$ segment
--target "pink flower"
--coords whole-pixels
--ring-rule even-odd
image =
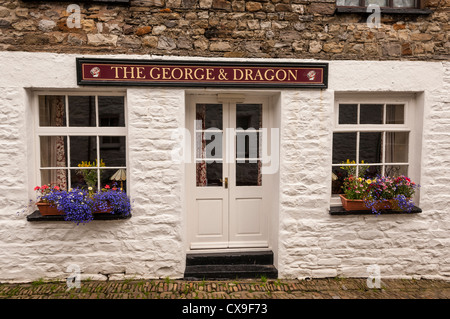
[[[110,186],[109,185],[105,185],[105,189],[110,189]]]
[[[34,191],[40,190],[40,187],[38,186],[37,185],[34,189]]]
[[[60,187],[59,186],[55,186],[54,189],[59,191],[60,189]]]
[[[49,188],[48,185],[44,185],[40,188],[44,189],[44,190]]]

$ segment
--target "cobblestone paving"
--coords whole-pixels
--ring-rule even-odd
[[[0,284],[0,299],[450,299],[450,281],[425,280],[381,279],[381,289],[369,289],[366,279],[352,279],[330,278],[328,279],[298,280],[266,280],[206,281],[161,280],[81,281],[80,288],[73,288],[68,290],[66,282],[37,282],[22,284]]]

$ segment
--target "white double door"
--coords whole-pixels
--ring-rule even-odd
[[[245,248],[268,247],[268,207],[265,194],[266,183],[262,172],[263,136],[265,123],[268,123],[267,112],[267,102],[263,99],[247,98],[240,101],[198,96],[189,98],[187,116],[192,148],[192,160],[187,169],[188,235],[190,249]]]

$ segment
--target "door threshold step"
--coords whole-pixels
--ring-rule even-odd
[[[184,279],[189,280],[218,279],[234,279],[238,278],[243,279],[255,279],[263,277],[274,279],[278,278],[278,272],[274,265],[258,265],[238,264],[234,265],[224,264],[218,265],[196,265],[186,266],[184,277]]]
[[[273,265],[273,259],[274,261],[273,252],[270,250],[266,251],[248,252],[237,252],[215,253],[193,253],[187,254],[186,259],[186,266],[203,265]]]

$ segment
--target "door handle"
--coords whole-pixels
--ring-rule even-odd
[[[228,180],[227,176],[224,180],[220,179],[220,182],[222,182],[227,190],[228,186]]]

